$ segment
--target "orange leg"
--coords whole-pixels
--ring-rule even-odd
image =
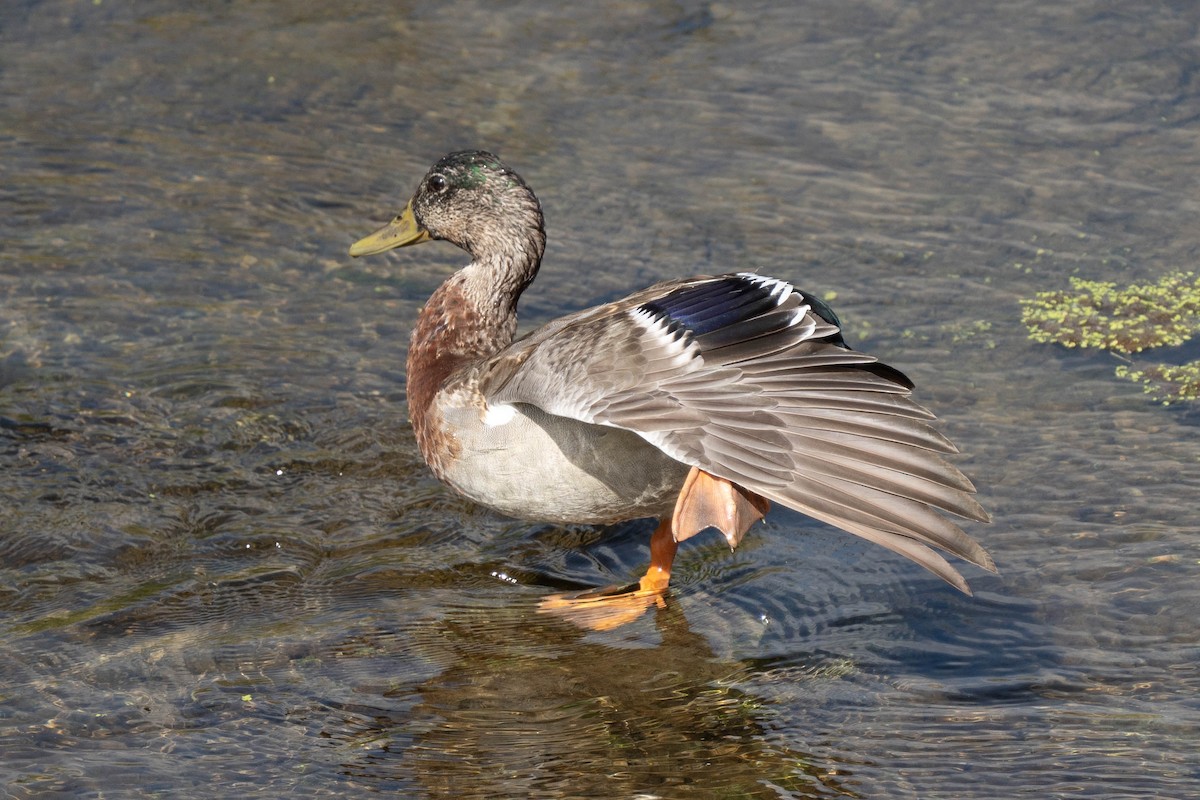
[[[770,506],[766,499],[729,481],[692,467],[681,489],[671,516],[662,519],[650,539],[651,561],[647,572],[636,585],[617,589],[612,588],[571,595],[557,595],[546,598],[539,605],[540,611],[558,613],[583,627],[598,630],[610,629],[635,619],[653,605],[666,606],[663,597],[668,588],[672,564],[680,542],[710,527],[722,530],[732,548],[736,546],[748,528],[766,514]]]
[[[650,544],[651,562],[646,574],[639,580],[639,591],[661,594],[666,591],[669,582],[673,560],[679,546],[674,537],[672,518],[663,518],[652,535]]]

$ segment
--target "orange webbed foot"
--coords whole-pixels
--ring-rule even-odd
[[[617,587],[574,594],[557,594],[543,599],[538,605],[538,612],[555,614],[583,629],[597,631],[608,631],[635,621],[652,607],[665,607],[666,602],[661,591],[645,590],[638,583],[628,587]]]
[[[671,566],[677,547],[672,528],[672,520],[668,518],[661,521],[651,538],[651,565],[638,583],[623,587],[614,587],[575,594],[562,594],[549,597],[539,602],[539,612],[556,614],[584,629],[602,631],[614,629],[640,618],[651,607],[666,607],[664,596],[669,584]]]

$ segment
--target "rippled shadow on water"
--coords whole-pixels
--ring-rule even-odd
[[[156,788],[197,781],[205,773],[232,786],[253,776],[257,786],[290,786],[301,769],[322,787],[338,774],[364,789],[423,792],[438,797],[527,796],[710,796],[714,789],[752,797],[771,784],[796,796],[840,792],[837,774],[770,733],[774,710],[742,685],[753,676],[742,663],[717,658],[674,604],[623,642],[591,641],[573,627],[537,613],[534,604],[505,591],[505,605],[467,580],[429,580],[459,587],[414,586],[391,569],[318,578],[275,568],[216,581],[148,582],[87,621],[59,626],[48,620],[26,631],[38,644],[27,652],[17,638],[12,658],[0,672],[6,686],[23,688],[5,702],[8,718],[24,722],[5,736],[9,767],[55,755],[40,781],[27,774],[30,789],[75,791],[94,786]],[[841,665],[786,670],[788,679],[813,683],[837,678]],[[191,767],[166,773],[155,753],[186,755]],[[371,596],[378,616],[364,620],[361,607]]]
[[[797,795],[841,793],[838,776],[769,734],[772,711],[767,703],[738,686],[747,677],[745,665],[716,658],[704,638],[690,630],[682,613],[674,605],[656,614],[657,643],[634,641],[623,647],[589,640],[559,623],[531,616],[528,605],[520,614],[496,614],[494,609],[457,609],[439,622],[435,636],[450,644],[457,660],[435,677],[415,687],[418,701],[401,716],[379,715],[360,705],[350,709],[371,723],[331,733],[347,743],[372,742],[372,748],[344,765],[347,772],[371,781],[418,779],[430,797],[487,797],[498,790],[510,796],[633,796],[641,794],[677,797],[757,794],[770,785]],[[823,680],[819,667],[806,676],[808,680]]]

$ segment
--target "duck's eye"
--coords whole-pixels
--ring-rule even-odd
[[[446,190],[448,184],[444,176],[438,174],[430,177],[427,183],[429,189],[434,192],[440,193]]]

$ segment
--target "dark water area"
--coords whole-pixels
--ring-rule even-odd
[[[7,797],[265,797],[812,798],[1200,797],[1200,417],[1190,405],[1164,407],[1113,374],[1115,358],[1028,341],[1018,300],[1067,286],[1069,277],[1143,283],[1195,265],[1200,247],[1200,8],[1191,2],[913,2],[497,4],[124,2],[5,2],[0,25],[0,780]],[[997,559],[999,576],[963,567],[976,594],[967,598],[905,560],[787,510],[777,510],[732,553],[714,532],[681,547],[667,606],[613,632],[586,632],[537,608],[554,591],[625,582],[645,567],[651,521],[600,529],[511,522],[456,497],[432,479],[415,448],[403,391],[408,332],[426,296],[467,257],[444,243],[352,263],[347,246],[398,210],[430,163],[450,149],[494,149],[531,183],[546,210],[549,245],[541,276],[521,303],[526,328],[669,277],[756,268],[832,300],[853,343],[910,374],[995,521],[967,527]]]

